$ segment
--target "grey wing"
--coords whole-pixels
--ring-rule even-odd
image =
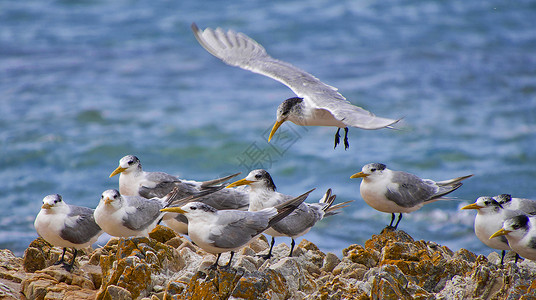
[[[159,199],[146,199],[141,197],[133,196],[123,196],[127,203],[124,204],[136,208],[133,212],[127,214],[127,215],[123,220],[123,225],[128,228],[132,230],[141,230],[147,227],[155,221],[161,214],[160,210],[163,206]]]
[[[531,215],[535,215],[536,213],[536,201],[534,200],[522,198],[521,198],[517,201],[519,201],[519,205],[518,209],[526,213]]]
[[[376,129],[386,127],[399,121],[397,120],[378,117],[363,108],[353,105],[333,87],[322,82],[312,75],[288,63],[272,58],[262,46],[248,36],[230,30],[226,32],[219,28],[215,30],[209,29],[201,30],[193,23],[192,28],[197,40],[207,51],[227,64],[269,77],[282,83],[287,86],[298,96],[304,99],[310,106],[327,110],[337,119],[350,126],[366,129]]]
[[[141,186],[138,190],[139,195],[143,197],[148,199],[156,197],[160,198],[166,195],[177,185],[182,182],[176,177],[166,173],[162,172],[145,172],[145,180],[154,183],[155,186]]]
[[[158,183],[155,187],[152,188],[143,186],[139,188],[138,193],[143,197],[149,199],[157,197],[157,198],[161,198],[165,196],[173,190],[173,188],[178,187],[178,198],[183,198],[191,195],[199,191],[194,185],[180,181],[179,179],[175,181],[167,181]]]
[[[289,215],[273,225],[272,224],[272,228],[276,231],[289,236],[295,236],[314,226],[317,222],[323,218],[324,213],[322,209],[324,205],[318,204],[309,204],[303,203]]]
[[[211,206],[219,210],[226,209],[247,209],[249,205],[249,195],[247,192],[235,189],[223,189],[210,195],[205,196],[196,200],[197,201],[202,202]]]
[[[83,244],[88,242],[95,236],[101,232],[101,229],[95,222],[93,214],[94,210],[89,208],[69,205],[70,211],[67,217],[79,216],[74,225],[70,226],[66,224],[65,228],[61,230],[60,235],[61,238],[75,244]]]
[[[428,200],[432,200],[437,188],[416,176],[405,172],[398,171],[394,171],[392,179],[393,183],[395,183],[393,187],[388,188],[386,197],[400,206],[405,207],[412,207],[420,204]]]
[[[210,233],[209,238],[213,241],[213,245],[220,248],[226,248],[230,249],[239,247],[249,242],[253,238],[267,229],[270,217],[277,213],[273,211],[269,212],[265,211],[253,212],[227,210],[227,211],[218,211],[219,219],[218,226]]]

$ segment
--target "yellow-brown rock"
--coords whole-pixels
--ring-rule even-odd
[[[258,254],[267,252],[269,246],[265,237],[258,238],[235,254],[231,268],[212,270],[206,268],[215,261],[215,256],[198,248],[184,237],[176,235],[166,227],[159,226],[147,238],[111,239],[105,246],[88,253],[81,252],[73,272],[67,272],[59,266],[51,266],[61,254],[61,249],[52,247],[39,238],[30,245],[23,260],[6,251],[0,252],[0,296],[18,298],[12,290],[20,289],[23,296],[28,299],[189,299],[432,299],[536,299],[536,262],[524,261],[517,264],[510,260],[503,266],[497,264],[498,256],[494,252],[487,257],[478,256],[464,249],[453,252],[448,248],[429,241],[416,241],[404,231],[386,229],[380,234],[374,235],[362,245],[351,245],[342,251],[342,256],[320,251],[316,245],[304,239],[296,248],[292,257],[287,257],[289,248],[285,243],[274,246],[274,257],[268,260],[261,259]],[[222,265],[228,261],[230,253],[223,253],[220,259]]]

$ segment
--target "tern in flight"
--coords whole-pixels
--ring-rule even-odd
[[[197,40],[207,51],[227,64],[269,77],[278,81],[289,87],[297,95],[282,102],[277,109],[276,121],[267,140],[270,141],[276,131],[286,120],[302,126],[329,126],[338,127],[335,137],[335,148],[340,142],[340,129],[344,128],[345,132],[344,143],[346,150],[349,146],[348,139],[348,127],[355,127],[365,129],[374,129],[389,128],[400,120],[378,117],[368,111],[352,104],[333,87],[322,82],[312,75],[286,62],[272,58],[261,45],[243,33],[237,33],[231,30],[226,32],[220,28],[214,30],[210,28],[201,31],[194,22],[192,29]]]

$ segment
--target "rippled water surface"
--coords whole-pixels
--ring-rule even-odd
[[[509,193],[521,197],[536,198],[536,6],[533,1],[312,1],[209,1],[185,3],[181,1],[2,1],[0,8],[0,195],[4,207],[0,212],[0,248],[8,248],[20,254],[37,235],[32,224],[45,195],[59,192],[67,203],[95,207],[103,190],[117,187],[117,177],[108,178],[122,156],[135,153],[148,171],[165,171],[189,179],[211,179],[221,175],[261,167],[269,170],[280,192],[296,195],[316,186],[309,201],[316,201],[329,186],[336,192],[338,201],[356,200],[341,214],[324,220],[305,236],[325,251],[339,252],[353,242],[362,244],[386,225],[391,216],[371,209],[359,195],[360,180],[348,178],[368,162],[381,162],[396,170],[404,170],[426,178],[441,180],[468,174],[476,174],[452,195],[457,200],[436,202],[405,216],[399,227],[418,239],[431,240],[457,250],[463,247],[482,255],[493,251],[479,242],[472,230],[474,212],[459,211],[460,207],[479,196]],[[203,27],[221,27],[245,33],[263,45],[272,56],[296,65],[337,88],[348,100],[381,116],[403,119],[397,130],[350,130],[350,150],[333,149],[334,128],[283,126],[281,132],[291,139],[291,144],[267,144],[265,138],[274,121],[276,108],[281,101],[294,95],[288,88],[273,80],[223,64],[200,47],[189,29],[192,21]]]

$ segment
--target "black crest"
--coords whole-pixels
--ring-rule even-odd
[[[266,183],[268,188],[274,191],[276,190],[276,185],[275,185],[271,176],[267,171],[263,169],[258,169],[260,170],[256,170],[255,175],[255,179],[258,180],[264,180]]]
[[[371,166],[371,171],[379,170],[382,171],[380,170],[384,170],[386,169],[386,165],[381,163],[372,163]]]
[[[290,98],[283,101],[279,107],[279,109],[281,112],[282,113],[288,113],[300,103],[303,102],[303,98],[297,97],[292,97],[294,98]]]

